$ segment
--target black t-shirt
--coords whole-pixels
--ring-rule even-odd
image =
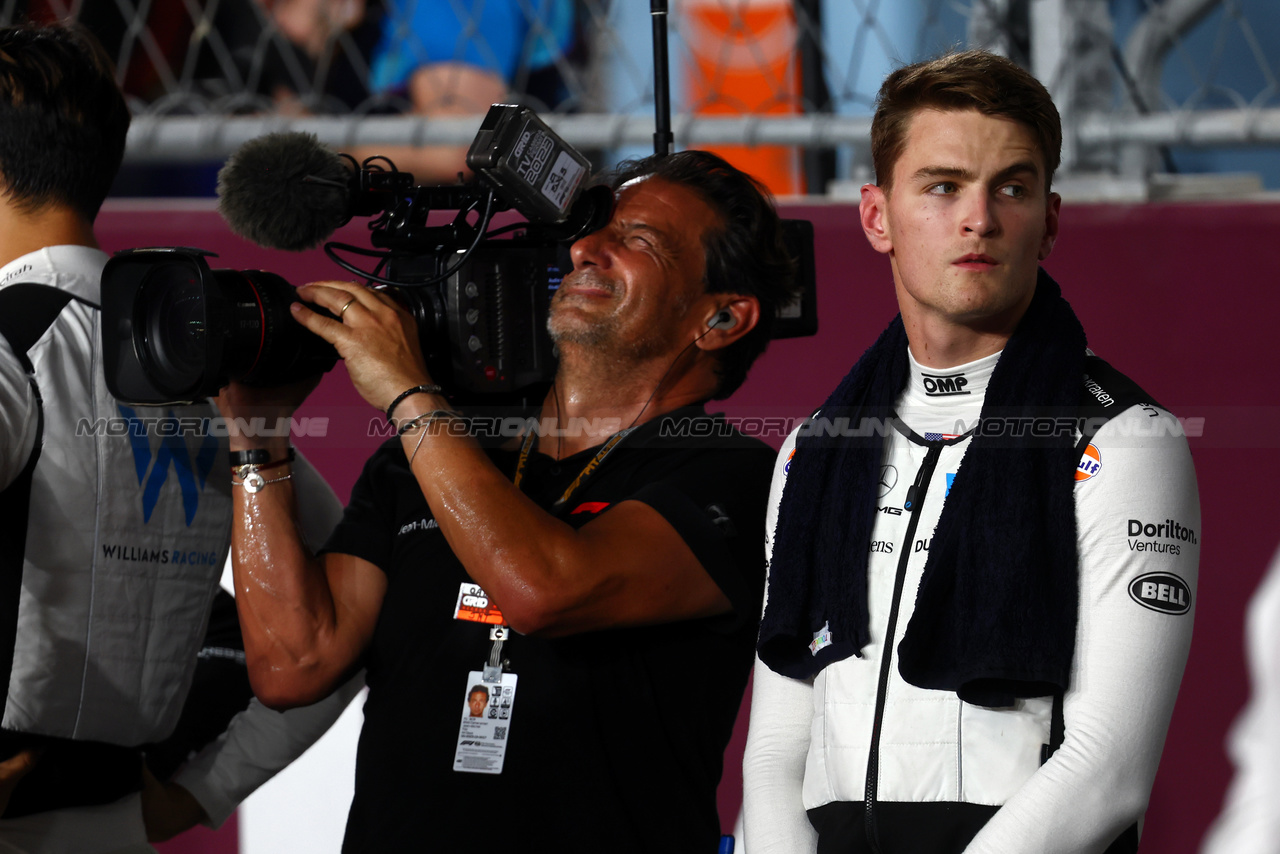
[[[621,442],[556,514],[576,529],[622,500],[641,500],[656,510],[676,529],[734,606],[728,615],[663,625],[592,632],[555,640],[511,634],[501,653],[518,680],[502,774],[455,773],[453,765],[469,671],[481,670],[490,653],[489,626],[453,618],[461,584],[470,580],[434,522],[397,439],[386,444],[368,461],[345,515],[325,549],[367,559],[387,572],[388,587],[365,661],[369,691],[357,760],[356,790],[343,851],[453,851],[476,845],[507,851],[714,851],[720,834],[714,792],[752,658],[763,585],[763,527],[774,451],[727,428],[723,420],[691,407],[648,422]],[[541,506],[548,509],[596,453],[593,449],[557,462],[535,451],[528,460],[521,488]],[[497,450],[490,457],[509,477],[515,470],[517,453]]]

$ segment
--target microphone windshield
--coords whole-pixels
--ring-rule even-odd
[[[314,135],[300,132],[280,132],[266,135],[246,142],[230,157],[217,176],[218,210],[233,232],[263,247],[296,251],[315,247],[349,219],[350,183],[352,172],[345,159],[322,145]]]

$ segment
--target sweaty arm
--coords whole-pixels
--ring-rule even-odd
[[[1199,561],[1200,513],[1193,465],[1185,439],[1177,435],[1177,421],[1167,412],[1139,405],[1106,423],[1093,440],[1101,464],[1094,475],[1076,484],[1079,555],[1079,619],[1070,688],[1064,698],[1065,738],[1060,748],[991,819],[966,848],[968,854],[1014,854],[1018,852],[1102,852],[1145,812],[1189,648]]]
[[[749,728],[743,763],[744,793],[743,814],[746,849],[755,854],[774,852],[814,852],[818,838],[803,806],[803,783],[813,715],[813,687],[811,681],[794,679],[776,673],[757,658],[754,666]],[[766,525],[766,553],[772,558],[773,534],[785,479],[784,467],[795,445],[794,432],[783,446],[776,462]]]
[[[608,627],[676,621],[728,612],[732,605],[674,527],[655,509],[640,501],[622,501],[577,530],[536,505],[496,467],[473,439],[444,428],[446,419],[438,419],[403,433],[403,449],[440,530],[468,573],[499,606],[513,629],[522,633],[561,635]],[[294,310],[301,323],[336,346],[358,391],[371,404],[383,410],[404,390],[431,383],[420,354],[412,319],[385,296],[349,283],[330,282],[299,289],[300,296],[343,317],[343,324],[302,308]],[[397,422],[451,407],[439,394],[419,393],[404,399],[394,411]]]
[[[225,732],[179,769],[172,781],[187,790],[204,811],[206,819],[202,822],[214,827],[220,826],[241,801],[299,756],[327,731],[364,685],[363,674],[357,674],[324,699],[311,705],[280,712],[267,708],[257,698],[232,719]],[[307,547],[313,551],[318,550],[341,517],[341,504],[330,488],[305,458],[300,453],[292,468],[292,480],[296,481],[299,504],[299,526]]]
[[[428,429],[426,437],[407,433],[403,439],[407,455],[419,448],[412,468],[443,535],[471,577],[496,601],[512,628],[526,634],[564,635],[609,627],[650,624],[709,616],[730,611],[730,602],[677,531],[659,511],[640,500],[621,501],[578,530],[539,507],[498,470],[473,441]]]
[[[307,545],[301,532],[297,502],[300,486],[288,463],[261,472],[268,482],[256,494],[233,484],[232,556],[235,594],[251,684],[257,697],[270,708],[285,708],[310,704],[324,697],[354,673],[373,632],[386,584],[384,574],[375,565],[349,555],[334,554],[316,555]],[[231,425],[248,416],[288,417],[310,386],[281,390],[254,389],[232,383],[217,398],[218,407]],[[269,452],[273,461],[283,460],[287,453],[287,437],[245,437],[232,430],[231,451],[261,448]]]

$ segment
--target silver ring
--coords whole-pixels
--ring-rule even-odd
[[[353,295],[350,300],[342,307],[339,313],[339,318],[341,322],[344,315],[345,315],[345,311],[354,303],[358,300]]]

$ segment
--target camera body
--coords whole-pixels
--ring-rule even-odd
[[[555,356],[547,325],[551,297],[571,267],[568,245],[608,222],[614,197],[605,185],[582,190],[591,164],[527,108],[497,104],[491,107],[466,157],[478,180],[469,184],[416,187],[410,174],[366,164],[352,171],[310,138],[321,160],[318,167],[349,179],[318,178],[304,169],[298,183],[335,187],[337,225],[357,215],[376,217],[369,225],[374,251],[330,242],[325,251],[344,268],[380,285],[413,315],[430,375],[445,388],[455,405],[518,409],[539,404],[555,375]],[[143,405],[190,402],[211,396],[232,380],[263,386],[281,385],[331,369],[338,357],[333,347],[294,321],[287,307],[296,299],[293,287],[272,272],[210,268],[207,252],[193,248],[167,247],[124,251],[109,260],[102,279],[104,369],[108,390],[121,401]],[[801,220],[783,220],[784,237],[799,262],[800,298],[781,310],[772,337],[793,337],[817,332],[812,224]],[[257,225],[273,221],[279,204],[274,190],[258,187],[255,178],[242,183],[238,200],[267,213]],[[375,273],[357,269],[336,254],[336,248],[381,258]],[[514,208],[526,221],[488,231],[493,213]],[[427,222],[432,211],[455,211],[452,221],[442,225]],[[265,172],[286,170],[292,153],[277,159]]]
[[[466,158],[478,182],[434,187],[414,186],[410,174],[367,166],[352,173],[347,204],[349,215],[378,216],[370,225],[372,244],[381,251],[383,275],[372,276],[414,316],[429,370],[460,405],[481,401],[499,406],[539,400],[555,373],[554,351],[546,326],[550,299],[568,266],[567,243],[604,222],[612,199],[608,191],[579,193],[591,167],[587,159],[553,133],[530,109],[510,105],[492,105]],[[211,396],[231,380],[265,386],[278,385],[331,369],[338,357],[334,348],[293,321],[287,306],[296,299],[293,287],[272,272],[210,268],[210,253],[182,246],[121,251],[106,264],[102,286],[104,366],[108,388],[121,401],[151,405],[192,401]],[[498,239],[485,235],[493,212],[512,208],[526,216],[517,234]],[[442,210],[457,211],[447,225],[428,225],[429,213]]]

